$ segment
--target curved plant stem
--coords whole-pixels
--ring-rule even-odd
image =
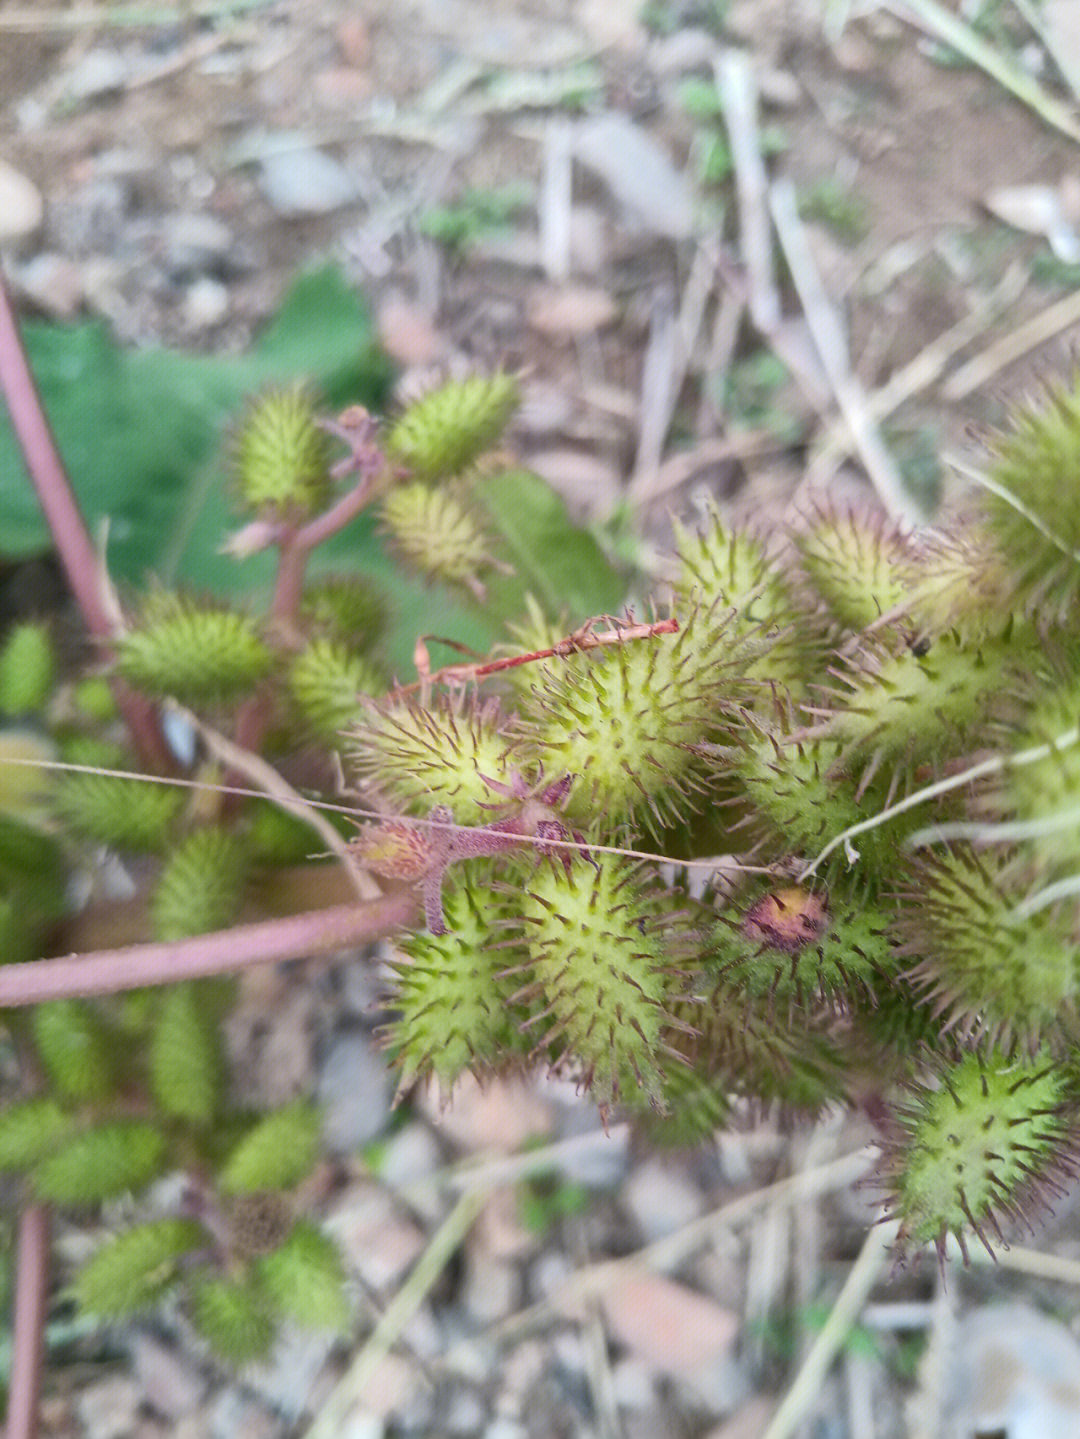
[[[47,1206],[31,1205],[23,1209],[19,1217],[14,1297],[12,1356],[7,1418],[5,1431],[6,1439],[34,1439],[38,1432],[39,1400],[44,1338],[44,1324],[49,1274],[50,1244],[50,1212]]]
[[[362,904],[345,904],[170,942],[156,942],[68,957],[30,961],[0,968],[0,1008],[31,1005],[58,998],[85,997],[233,972],[261,963],[321,955],[380,937],[415,920],[418,905],[412,891],[404,891]]]
[[[858,1258],[849,1273],[825,1324],[817,1336],[795,1380],[772,1419],[763,1439],[788,1439],[808,1415],[808,1411],[815,1400],[827,1372],[865,1303],[867,1296],[885,1265],[889,1250],[899,1229],[896,1221],[871,1226]]]
[[[102,642],[113,639],[115,622],[106,602],[106,590],[99,562],[73,492],[41,401],[4,282],[0,273],[0,390],[6,402],[14,433],[73,594],[90,634]],[[158,768],[173,767],[150,703],[118,682],[115,686],[116,698],[143,761]]]
[[[378,1367],[434,1285],[487,1202],[487,1191],[478,1189],[463,1193],[433,1237],[405,1282],[388,1305],[368,1339],[306,1433],[303,1439],[330,1439],[343,1432],[350,1409],[360,1399]]]

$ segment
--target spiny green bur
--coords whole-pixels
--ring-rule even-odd
[[[348,733],[349,757],[360,779],[400,809],[423,814],[435,804],[448,804],[458,822],[476,824],[491,818],[501,795],[486,781],[507,782],[514,764],[513,742],[497,702],[478,703],[445,699],[427,707],[406,699],[367,705],[365,715]]]
[[[1000,1218],[1015,1218],[1033,1195],[1054,1194],[1062,1171],[1061,1146],[1069,1141],[1067,1120],[1061,1112],[1066,1086],[1064,1076],[1040,1056],[1034,1060],[1010,1059],[995,1049],[983,1054],[967,1054],[948,1065],[939,1066],[929,1082],[915,1086],[912,1099],[897,1113],[902,1137],[897,1140],[895,1190],[889,1209],[900,1222],[901,1243],[933,1243],[942,1254],[949,1233],[961,1239],[970,1230],[989,1248],[989,1238],[1002,1239]]]
[[[493,1072],[515,1047],[521,1048],[509,1000],[514,987],[504,973],[513,961],[511,953],[492,942],[492,930],[505,906],[482,883],[482,875],[474,874],[468,883],[446,896],[444,906],[449,933],[438,936],[421,931],[404,937],[397,946],[401,957],[393,961],[394,988],[390,1004],[393,1016],[384,1029],[384,1039],[401,1073],[399,1093],[407,1091],[417,1079],[433,1079],[447,1098],[456,1079],[467,1070],[480,1075]]]
[[[917,883],[907,895],[895,927],[903,942],[901,952],[914,962],[906,974],[909,981],[931,1006],[943,1030],[965,1040],[982,1039],[1012,1045],[1017,1039],[1028,1052],[1075,1023],[1080,979],[1080,951],[1074,906],[1061,903],[1026,916],[1017,911],[1021,896],[1008,857],[956,848],[913,870]]]
[[[1013,602],[1044,625],[1076,625],[1076,607],[1080,594],[1080,492],[1075,479],[1080,471],[1080,372],[1065,386],[1051,386],[1037,403],[1015,411],[1010,428],[990,440],[989,486],[982,502],[986,528],[1006,560]]]
[[[705,789],[703,767],[692,746],[705,738],[716,717],[715,679],[698,664],[687,630],[673,637],[627,641],[540,666],[520,710],[527,751],[532,750],[550,772],[576,775],[566,813],[583,823],[599,813],[615,820],[636,816],[648,830],[657,831],[692,810]]]
[[[675,988],[671,962],[661,929],[662,910],[655,895],[637,885],[633,868],[624,861],[603,856],[594,865],[579,861],[568,872],[558,863],[539,867],[521,901],[521,936],[527,955],[528,980],[518,995],[532,1012],[528,1028],[538,1050],[548,1055],[555,1067],[584,1082],[602,1106],[615,1102],[623,1092],[640,1092],[660,1102],[665,1062],[679,1062],[664,1043],[664,1024],[672,1018],[668,1002]]]
[[[390,430],[386,446],[389,457],[418,480],[429,481],[459,476],[499,437],[519,402],[518,382],[508,374],[496,374],[449,382],[412,404]]]
[[[1077,955],[1080,946],[1080,389],[1055,390],[992,444],[985,489],[961,519],[910,536],[882,522],[821,511],[804,518],[796,535],[761,539],[707,515],[701,535],[679,531],[670,587],[635,616],[562,615],[542,572],[491,592],[534,590],[518,615],[486,614],[495,627],[517,621],[518,659],[500,678],[443,688],[435,679],[385,695],[376,640],[389,615],[364,576],[283,583],[263,617],[166,592],[150,594],[115,645],[111,680],[209,712],[235,738],[255,732],[271,763],[341,743],[364,802],[383,817],[352,845],[389,882],[418,885],[429,927],[399,936],[387,973],[387,1043],[403,1089],[428,1082],[448,1092],[459,1075],[546,1069],[573,1078],[605,1113],[623,1108],[640,1128],[688,1143],[708,1135],[733,1106],[812,1116],[830,1105],[860,1106],[881,1117],[886,1156],[880,1172],[908,1248],[973,1231],[981,1240],[1028,1212],[1069,1171],[1078,1145]],[[161,1173],[197,1175],[212,1230],[177,1219],[145,1224],[109,1239],[74,1282],[87,1309],[111,1318],[179,1292],[193,1323],[220,1354],[239,1362],[266,1354],[281,1318],[334,1328],[345,1318],[340,1263],[329,1243],[291,1208],[319,1156],[319,1116],[303,1101],[253,1119],[230,1108],[221,1034],[222,985],[186,984],[90,1006],[78,999],[42,1006],[24,1023],[42,1085],[0,1113],[0,1162],[39,1199],[81,1207],[145,1186]],[[318,425],[300,389],[262,397],[237,432],[234,460],[244,503],[256,514],[245,534],[256,548],[340,511],[330,486],[381,504],[397,555],[483,599],[481,574],[522,558],[502,553],[473,517],[470,494],[518,401],[518,382],[505,374],[451,382],[408,407],[385,433],[364,415]],[[230,922],[297,837],[270,833],[264,806],[216,802],[104,775],[66,774],[46,799],[54,826],[93,845],[167,856],[157,861],[149,919],[160,938],[183,938]],[[133,767],[114,747],[112,705],[65,703],[34,633],[14,634],[0,653],[0,709],[46,708],[63,757],[75,763]],[[59,911],[60,843],[32,815],[0,825],[0,929],[7,959],[25,957],[17,917],[51,924]],[[617,857],[606,848],[649,849],[696,863],[735,854],[756,870],[701,898],[686,883],[666,888],[654,862]],[[50,904],[29,904],[31,869],[49,870]],[[672,615],[678,627],[650,632],[640,613]],[[953,777],[978,760],[977,784]]]
[[[252,404],[238,428],[234,443],[233,465],[236,483],[244,504],[252,510],[282,517],[302,517],[322,507],[328,497],[330,486],[329,436],[316,424],[316,409],[311,396],[301,385],[262,393]]]

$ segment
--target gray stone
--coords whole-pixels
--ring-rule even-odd
[[[387,1139],[378,1169],[378,1178],[391,1189],[399,1190],[431,1175],[441,1163],[441,1150],[436,1138],[427,1126],[418,1122],[411,1122]],[[436,1206],[442,1205],[436,1192]]]
[[[951,1392],[946,1410],[948,1418],[944,1433],[947,1439],[966,1439],[973,1434],[1000,1434],[1005,1439],[1075,1439],[1080,1432],[1080,1344],[1065,1326],[1023,1303],[986,1306],[965,1317],[957,1327],[949,1373]]]
[[[658,1159],[651,1159],[639,1166],[623,1187],[622,1198],[632,1214],[646,1242],[651,1242],[674,1232],[698,1217],[703,1212],[704,1202],[700,1191],[682,1171]]]
[[[297,217],[327,214],[352,203],[358,198],[358,186],[350,172],[337,160],[317,149],[302,147],[285,149],[264,155],[261,161],[260,185],[267,200],[278,213],[287,217]]]
[[[157,1414],[167,1419],[178,1420],[191,1413],[202,1401],[206,1388],[206,1381],[190,1363],[175,1350],[144,1333],[137,1333],[132,1343],[132,1363],[135,1376],[142,1387],[142,1400]]]
[[[202,212],[180,212],[164,215],[160,222],[161,259],[172,280],[182,282],[207,274],[220,277],[233,269],[236,244],[233,232],[227,224],[216,216]]]
[[[140,1397],[138,1386],[131,1380],[121,1376],[113,1376],[85,1388],[77,1399],[77,1410],[85,1439],[127,1439],[135,1424]]]
[[[191,331],[200,332],[210,329],[223,322],[228,315],[230,303],[228,287],[219,280],[203,275],[194,281],[188,288],[183,300],[183,314],[185,325]]]
[[[5,161],[0,158],[0,242],[20,239],[35,232],[42,222],[44,211],[43,198],[36,185],[26,176]]]
[[[63,77],[62,90],[64,100],[68,102],[83,102],[99,98],[122,89],[129,78],[129,66],[124,56],[114,50],[99,47],[87,51]]]
[[[323,1115],[323,1133],[326,1146],[332,1153],[347,1154],[374,1138],[383,1128],[390,1113],[391,1083],[384,1058],[376,1052],[371,1038],[365,1031],[351,1030],[336,1034],[321,1065],[317,1096]]]
[[[686,239],[693,231],[694,195],[687,177],[677,169],[663,148],[646,131],[620,112],[608,112],[582,122],[576,129],[574,147],[576,158],[606,185],[614,198],[638,221],[653,232],[675,240]]]
[[[719,44],[716,37],[703,29],[683,28],[665,36],[654,38],[649,47],[649,62],[655,74],[662,78],[683,75],[690,71],[711,66],[718,52]]]

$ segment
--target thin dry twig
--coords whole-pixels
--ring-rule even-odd
[[[941,397],[950,402],[958,402],[979,389],[1001,370],[1048,341],[1072,325],[1080,323],[1080,290],[1067,295],[993,343],[957,370],[942,386]]]
[[[372,876],[357,864],[345,840],[321,813],[283,778],[274,767],[255,753],[235,744],[192,712],[173,702],[169,707],[184,719],[201,737],[212,755],[232,770],[244,775],[281,808],[294,815],[310,826],[342,864],[359,899],[364,901],[379,898],[381,891]]]
[[[448,1261],[460,1246],[486,1201],[486,1192],[468,1190],[459,1197],[454,1207],[432,1237],[407,1279],[397,1291],[365,1343],[305,1434],[303,1439],[331,1439],[343,1433],[349,1412],[360,1399],[376,1371],[440,1276]]]
[[[870,1146],[846,1154],[815,1169],[809,1169],[742,1196],[683,1226],[677,1231],[617,1259],[601,1261],[577,1270],[549,1297],[528,1306],[491,1327],[485,1337],[502,1342],[511,1341],[605,1291],[630,1270],[646,1268],[663,1272],[675,1268],[703,1245],[712,1241],[721,1233],[745,1223],[771,1204],[795,1205],[850,1184],[864,1176],[876,1158],[876,1151]]]
[[[1029,277],[1025,265],[1010,265],[998,285],[965,316],[933,339],[915,356],[866,397],[867,409],[875,423],[880,424],[904,404],[933,385],[941,376],[954,356],[971,344],[1022,294]],[[842,420],[837,420],[824,434],[811,461],[805,483],[821,483],[852,449],[852,437]]]
[[[1039,83],[972,30],[961,18],[933,0],[882,0],[882,7],[904,21],[920,29],[954,49],[996,81],[1035,113],[1047,124],[1074,140],[1080,141],[1080,124],[1073,109],[1045,90]]]
[[[774,332],[780,323],[781,305],[774,273],[771,229],[768,210],[768,178],[761,150],[757,116],[758,94],[749,57],[739,50],[727,50],[717,60],[715,71],[717,89],[731,147],[739,216],[739,250],[747,275],[747,301],[753,324],[766,335]]]
[[[47,8],[42,6],[6,8],[0,15],[0,31],[36,32],[105,27],[144,26],[166,26],[198,20],[212,20],[267,7],[273,0],[189,0],[181,5],[157,4],[79,5],[61,8]]]
[[[807,1415],[817,1396],[827,1372],[857,1317],[871,1289],[884,1268],[889,1250],[895,1239],[899,1226],[897,1220],[871,1226],[858,1258],[850,1270],[829,1316],[810,1349],[805,1361],[766,1430],[763,1439],[788,1439]]]
[[[907,489],[871,415],[865,391],[850,367],[847,345],[839,318],[825,291],[810,250],[799,214],[793,185],[787,180],[779,180],[770,188],[769,197],[774,223],[812,336],[834,396],[852,436],[853,443],[889,516],[913,524],[923,519],[921,508]]]
[[[390,698],[397,698],[437,683],[452,684],[466,684],[496,673],[547,658],[564,657],[586,650],[679,632],[678,619],[670,618],[650,623],[615,622],[616,628],[598,633],[591,627],[598,621],[590,620],[553,646],[519,655],[506,656],[493,660],[480,660],[475,663],[450,665],[403,686],[396,686],[390,692]],[[451,643],[433,635],[421,636],[421,643],[432,640],[442,643]]]

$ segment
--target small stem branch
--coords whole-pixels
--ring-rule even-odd
[[[16,438],[71,589],[90,634],[106,643],[114,637],[114,621],[105,600],[106,590],[98,559],[76,500],[32,374],[8,293],[0,274],[0,392],[4,396]],[[119,682],[114,687],[117,701],[143,760],[156,767],[170,768],[171,760],[157,724],[152,705]]]
[[[460,683],[478,680],[495,673],[547,658],[561,657],[604,646],[679,632],[679,624],[675,616],[651,623],[631,623],[618,625],[615,629],[594,633],[587,624],[550,647],[518,655],[464,665],[450,665],[407,685],[395,687],[390,693],[395,698],[435,683]],[[437,636],[429,635],[422,638],[438,640]]]
[[[375,939],[416,921],[418,902],[410,890],[362,904],[347,904],[229,929],[178,941],[141,944],[115,950],[15,964],[0,968],[0,1008],[31,1005],[58,998],[92,996],[233,972],[259,964],[320,955]]]
[[[37,1439],[39,1406],[50,1254],[50,1212],[47,1206],[31,1205],[21,1211],[18,1228],[14,1302],[11,1370],[5,1439]]]

